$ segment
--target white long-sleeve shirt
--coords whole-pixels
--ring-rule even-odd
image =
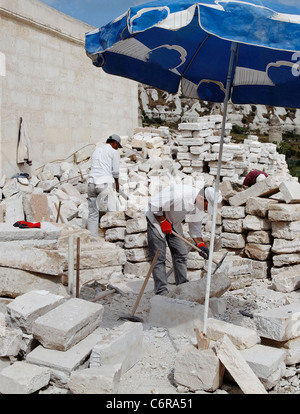
[[[176,184],[164,188],[158,195],[151,198],[148,205],[148,210],[145,214],[149,220],[158,230],[162,237],[165,237],[165,233],[162,232],[161,227],[155,216],[164,216],[172,224],[174,231],[183,236],[182,221],[185,219],[188,223],[190,236],[193,238],[203,237],[201,232],[203,216],[204,216],[204,211],[200,211],[195,204],[195,200],[200,190],[195,187],[180,184]]]
[[[119,178],[119,164],[120,156],[118,151],[112,148],[111,144],[106,144],[102,146],[97,148],[92,155],[91,160],[91,168],[89,176],[89,183],[93,183],[97,185],[108,183],[114,183],[115,179]]]

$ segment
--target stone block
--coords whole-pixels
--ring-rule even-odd
[[[300,264],[300,253],[290,254],[286,253],[288,254],[284,254],[274,255],[273,258],[273,263],[275,267],[279,267],[287,265],[293,265]]]
[[[32,333],[32,325],[35,320],[63,303],[66,299],[62,296],[52,294],[47,291],[32,291],[18,297],[6,306],[6,319],[8,327],[19,328],[24,332],[28,334]]]
[[[250,258],[256,260],[264,261],[268,260],[271,256],[271,245],[263,244],[251,243],[247,243],[245,247],[245,254]]]
[[[115,266],[123,266],[126,262],[126,255],[123,249],[116,244],[102,241],[98,243],[97,242],[85,243],[81,245],[80,254],[80,268],[83,269],[101,268]],[[68,271],[68,264],[65,260],[64,267],[64,271]],[[67,256],[67,251],[65,253]]]
[[[64,351],[68,350],[93,332],[101,324],[104,308],[101,304],[92,303],[78,298],[72,298],[49,312],[38,318],[33,322],[32,329],[33,336],[46,348]]]
[[[253,269],[252,270],[252,265],[253,261],[248,258],[244,258],[236,255],[227,255],[227,256],[223,263],[221,269],[220,267],[220,271],[224,272],[228,277],[236,275],[249,274],[251,274]]]
[[[15,298],[31,291],[36,290],[44,290],[48,291],[53,294],[57,295],[66,296],[68,295],[67,289],[62,283],[61,278],[57,277],[53,277],[41,274],[35,273],[30,272],[19,269],[15,269],[6,267],[0,267],[0,296],[6,296],[11,298]]]
[[[0,242],[14,241],[31,240],[53,240],[57,241],[61,234],[61,229],[60,229],[52,223],[46,222],[41,223],[41,228],[31,228],[21,229],[17,227],[14,227],[10,224],[4,223],[0,223]]]
[[[300,220],[300,204],[285,204],[282,203],[278,204],[271,204],[269,208],[268,219],[273,222],[281,221],[285,222],[286,221],[295,221]]]
[[[147,247],[148,246],[147,235],[146,233],[141,233],[137,234],[130,234],[125,236],[125,248],[127,249],[143,247]]]
[[[199,131],[203,130],[208,129],[209,125],[209,122],[205,122],[204,120],[201,120],[201,122],[188,122],[180,123],[178,126],[178,130],[181,131]]]
[[[240,350],[250,348],[257,344],[259,342],[259,338],[255,330],[232,324],[218,319],[208,318],[207,323],[207,337],[212,340],[216,341],[221,339],[225,334],[230,339],[236,348]]]
[[[19,184],[17,179],[15,178],[11,178],[13,179],[7,179],[4,186],[2,190],[4,198],[7,199],[16,194],[19,192]]]
[[[223,230],[224,232],[237,233],[242,233],[243,229],[243,220],[241,219],[223,219],[222,223],[223,225]]]
[[[277,384],[278,384],[285,370],[285,363],[284,363],[286,352],[281,349],[277,349],[259,344],[257,344],[249,349],[241,350],[241,354],[255,374],[263,384],[267,390],[273,388]]]
[[[82,199],[82,195],[80,193],[77,188],[76,188],[70,183],[62,183],[60,186],[60,190],[61,190],[65,193],[70,197],[74,197],[74,198],[79,200]]]
[[[142,275],[146,275],[148,272],[151,264],[150,261],[142,262],[131,262],[127,261],[124,267],[124,274],[132,274],[138,276]]]
[[[125,239],[125,235],[126,229],[125,227],[117,227],[115,228],[107,229],[105,233],[105,240],[109,242],[122,241],[126,240]]]
[[[220,183],[220,187],[219,187],[222,194],[223,199],[227,201],[237,193],[237,191],[233,189],[233,185],[232,185],[231,181],[223,181]],[[209,154],[207,155],[208,159],[204,158],[205,161],[215,160],[218,158],[212,159],[211,156],[213,155],[217,155],[215,154]],[[228,214],[227,209],[227,206],[223,206],[226,207],[224,210],[224,214]],[[231,217],[225,217],[228,218],[233,218]]]
[[[84,369],[77,371],[72,372],[68,383],[68,387],[72,392],[74,394],[117,394],[121,375],[121,364],[116,364],[112,365],[107,365],[95,368],[90,368]]]
[[[272,278],[276,275],[286,271],[294,272],[299,273],[300,271],[300,264],[294,264],[296,265],[292,265],[280,267],[274,267],[274,265],[271,269],[271,276]],[[277,256],[272,256],[275,257]]]
[[[281,341],[277,341],[270,339],[261,337],[261,344],[264,345],[271,347],[279,348],[285,351],[285,359],[284,361],[286,365],[294,365],[300,363],[300,337],[295,338],[290,340],[279,342]]]
[[[300,186],[299,182],[291,181],[285,181],[280,184],[279,189],[286,203],[290,204],[291,203],[300,203]]]
[[[249,231],[266,231],[271,229],[271,223],[266,219],[254,216],[255,215],[247,215],[245,219],[243,221],[243,229]]]
[[[219,388],[222,383],[224,371],[224,369],[221,364],[214,351],[211,349],[200,350],[190,344],[178,352],[175,362],[174,375],[174,380],[177,385],[181,385],[193,392],[200,390],[208,391],[212,392]]]
[[[149,249],[144,247],[145,248],[137,248],[129,249],[125,250],[126,257],[128,261],[135,262],[144,262],[148,260],[149,260],[150,256],[149,255]]]
[[[195,335],[194,329],[196,328],[203,329],[204,306],[189,301],[169,298],[165,296],[156,295],[150,299],[150,310],[148,319],[148,323],[158,327],[168,328],[171,332],[178,333],[183,333],[191,336]],[[211,312],[209,310],[209,316],[211,316]]]
[[[299,220],[297,221],[290,221],[292,222],[287,221],[277,222],[275,221],[271,222],[272,231],[272,235],[274,238],[292,240],[300,237],[300,222]]]
[[[277,341],[284,341],[292,339],[300,336],[300,303],[293,303],[288,305],[287,305],[276,308],[254,313],[254,320],[258,334],[263,337],[276,340]]]
[[[298,239],[289,240],[281,239],[274,239],[272,247],[272,252],[276,254],[288,254],[299,253],[300,251],[300,238],[296,238]]]
[[[198,252],[197,252],[192,251],[188,253],[187,260],[187,268],[190,269],[201,269],[203,268],[205,264],[203,259],[199,256]]]
[[[249,231],[247,235],[247,241],[248,243],[265,244],[270,244],[272,243],[272,239],[270,231]]]
[[[227,248],[237,249],[241,249],[245,247],[245,235],[243,234],[238,234],[226,232],[222,232],[221,235],[222,247]]]
[[[227,206],[223,206],[221,209],[221,214],[224,219],[238,219],[245,218],[245,207],[237,207]],[[226,182],[223,183],[223,188],[224,186]]]
[[[251,260],[252,264],[252,268],[251,277],[258,279],[270,278],[270,270],[272,266],[272,262],[270,261],[261,261]]]
[[[27,222],[50,222],[50,214],[47,197],[47,194],[32,194],[24,197],[24,209]]]
[[[37,347],[28,354],[25,360],[30,363],[50,368],[51,372],[51,381],[63,385],[67,385],[70,376],[73,371],[87,368],[86,363],[88,361],[93,348],[101,339],[106,331],[98,327],[94,332],[78,343],[66,351],[61,351],[45,348],[41,345]]]
[[[10,357],[17,356],[21,348],[22,342],[22,337],[23,335],[21,330],[19,329],[15,329],[3,326],[0,326],[0,357]]]
[[[57,250],[43,249],[42,246],[42,241],[39,242],[41,248],[34,247],[27,245],[22,241],[13,242],[0,242],[0,249],[1,253],[0,258],[0,267],[10,267],[12,268],[26,270],[30,272],[57,276],[62,274],[66,266],[67,258],[67,252],[62,252]]]
[[[95,368],[107,365],[121,364],[121,373],[123,374],[133,367],[143,356],[143,327],[142,323],[130,322],[125,322],[125,323],[116,328],[113,329],[98,342],[93,348],[90,359],[90,367]]]
[[[111,212],[107,213],[103,216],[102,217],[100,221],[100,227],[104,229],[114,227],[126,227],[126,222],[125,213],[122,211],[118,212]]]
[[[292,270],[285,270],[287,271],[283,271],[278,274],[273,276],[272,279],[272,289],[279,292],[283,292],[286,293],[294,291],[300,289],[300,272],[296,272]]]
[[[278,192],[279,186],[284,179],[282,175],[275,176],[270,176],[264,180],[253,185],[245,190],[238,193],[230,198],[229,199],[229,204],[233,206],[241,206],[246,204],[250,197],[262,197],[269,196]]]
[[[201,304],[205,302],[207,279],[208,278],[204,277],[203,278],[185,283],[177,286],[167,295],[172,298],[180,299]],[[230,280],[225,273],[221,270],[220,271],[211,276],[210,287],[210,297],[220,297],[229,289],[231,284]]]
[[[181,138],[177,140],[179,145],[188,146],[200,146],[204,144],[204,138]]]
[[[7,223],[7,228],[10,224],[11,227],[17,221],[25,220],[25,216],[23,206],[23,196],[16,195],[16,196],[8,198],[5,201],[5,223]]]
[[[267,218],[268,216],[269,207],[271,204],[275,204],[279,202],[278,201],[266,198],[252,197],[251,197],[247,200],[246,205],[246,213],[248,214],[257,216],[263,218]]]
[[[23,361],[21,362],[18,361],[10,366],[3,369],[0,373],[0,394],[32,394],[44,387],[48,385],[50,381],[50,370],[47,368],[34,365]]]

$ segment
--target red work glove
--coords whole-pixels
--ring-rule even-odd
[[[168,234],[172,234],[172,228],[171,223],[167,220],[166,219],[161,222],[160,223],[161,228],[164,233]]]
[[[34,223],[23,221],[19,221],[14,224],[14,227],[25,228],[41,228],[41,224],[40,222],[36,223]]]
[[[200,243],[196,246],[202,251],[198,253],[200,254],[199,255],[203,257],[206,261],[209,257],[209,250],[205,244],[205,243],[201,242],[203,243]]]

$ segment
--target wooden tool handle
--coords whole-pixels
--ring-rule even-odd
[[[147,284],[157,260],[160,253],[160,249],[158,249],[150,267],[140,292],[136,302],[132,311],[131,317],[133,317],[136,311]]]
[[[190,242],[186,239],[180,235],[173,231],[172,230],[172,234],[173,234],[180,239],[190,246],[198,252],[201,253],[201,251],[197,246]]]

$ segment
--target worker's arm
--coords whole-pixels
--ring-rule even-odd
[[[209,256],[209,250],[205,244],[203,239],[202,236],[201,230],[202,226],[202,221],[197,221],[199,222],[189,222],[189,232],[194,241],[199,249],[200,249],[201,253],[199,251],[200,256],[207,260]]]
[[[119,179],[117,178],[115,178],[115,181],[116,191],[119,192]]]
[[[118,152],[114,150],[113,155],[112,171],[112,175],[115,181],[116,189],[117,192],[119,192],[119,156]]]
[[[198,246],[199,243],[203,243],[204,242],[202,237],[195,237],[197,238],[193,238],[193,239],[197,246]]]

